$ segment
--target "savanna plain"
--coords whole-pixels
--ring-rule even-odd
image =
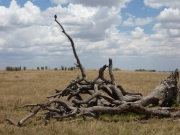
[[[28,114],[31,108],[25,108],[23,109],[18,107],[25,104],[36,103],[43,103],[47,100],[47,96],[55,94],[55,89],[63,90],[69,83],[77,77],[77,75],[81,75],[79,70],[68,71],[56,70],[49,70],[39,71],[35,70],[15,71],[10,71],[0,70],[0,134],[3,135],[176,135],[180,134],[180,122],[176,121],[173,121],[173,119],[167,118],[147,117],[138,115],[131,113],[125,113],[117,115],[103,115],[98,119],[90,119],[86,121],[81,120],[81,118],[77,118],[73,120],[68,119],[64,120],[58,120],[53,119],[46,125],[44,124],[44,120],[39,118],[43,117],[43,113],[42,111],[37,114],[32,118],[25,122],[22,127],[17,127],[9,124],[5,119],[10,117],[17,122]],[[126,91],[137,92],[141,92],[145,96],[155,89],[159,82],[163,79],[169,76],[170,73],[160,72],[146,72],[124,71],[114,71],[114,74],[116,83],[121,85]],[[89,80],[94,79],[98,74],[98,70],[87,70],[86,73]],[[109,71],[105,71],[105,77],[109,79],[108,72]]]

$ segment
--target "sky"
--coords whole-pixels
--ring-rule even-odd
[[[54,20],[54,15],[57,14],[57,20],[61,23],[68,34],[73,38],[78,56],[82,64],[85,69],[100,69],[104,64],[108,65],[108,59],[112,57],[113,63],[113,68],[118,68],[124,70],[132,70],[141,69],[163,71],[171,71],[180,68],[180,0],[28,0],[0,0],[0,69],[4,69],[8,66],[16,67],[19,66],[25,66],[29,69],[35,69],[42,66],[47,66],[51,68],[60,68],[61,66],[72,67],[76,61],[69,41],[58,25]]]

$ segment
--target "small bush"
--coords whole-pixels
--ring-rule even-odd
[[[75,68],[71,67],[70,66],[70,70],[73,70]]]
[[[6,71],[11,71],[11,67],[7,66],[6,69]]]
[[[156,72],[156,70],[151,70],[139,69],[134,70],[136,71],[145,72],[143,71],[150,72]]]
[[[26,67],[24,65],[23,70],[26,70]]]
[[[61,66],[61,70],[64,70],[64,66]]]
[[[119,68],[115,68],[112,70],[116,71],[120,71],[120,69]]]
[[[134,71],[147,71],[144,69],[137,69]]]
[[[13,67],[7,66],[6,69],[6,71],[21,71],[21,66],[19,67]]]
[[[150,72],[156,72],[156,70],[147,70]]]

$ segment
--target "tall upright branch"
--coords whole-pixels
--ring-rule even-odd
[[[71,43],[74,55],[77,61],[78,66],[77,64],[76,66],[80,68],[82,75],[83,79],[87,78],[86,77],[86,75],[81,63],[77,54],[76,51],[73,40],[72,39],[66,32],[62,25],[57,21],[57,15],[54,15],[55,20],[59,25],[62,29],[62,32],[67,36]]]
[[[113,59],[109,58],[109,74],[111,79],[111,83],[114,84],[115,84],[115,81],[114,76],[112,70],[113,70],[112,67],[112,60]]]

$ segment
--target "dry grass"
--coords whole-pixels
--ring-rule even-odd
[[[70,81],[76,78],[76,76],[80,74],[79,71],[16,71],[12,72],[4,71],[0,71],[0,101],[1,99],[0,108],[1,111],[0,116],[0,134],[7,135],[13,135],[20,134],[31,135],[35,134],[42,135],[55,135],[59,134],[68,135],[82,135],[86,134],[93,135],[115,135],[119,134],[128,135],[133,135],[137,134],[146,135],[163,135],[168,134],[175,135],[179,134],[180,130],[180,124],[171,120],[167,119],[150,118],[150,119],[141,121],[131,120],[130,118],[122,117],[116,117],[120,120],[116,122],[107,122],[100,120],[76,121],[71,123],[67,121],[57,121],[53,120],[45,127],[43,120],[36,121],[38,120],[36,119],[42,115],[39,114],[33,118],[27,121],[23,127],[19,128],[8,124],[5,120],[8,116],[17,121],[24,117],[28,113],[27,110],[29,109],[19,109],[18,106],[29,103],[41,103],[45,101],[45,97],[55,93],[54,89],[64,89],[68,85]],[[135,72],[127,71],[114,71],[115,78],[117,83],[122,85],[126,91],[140,92],[144,95],[146,95],[152,91],[156,87],[160,80],[165,78],[170,74],[164,73]],[[97,75],[98,71],[86,71],[88,79],[94,79]],[[106,70],[105,75],[108,79],[108,73]]]

